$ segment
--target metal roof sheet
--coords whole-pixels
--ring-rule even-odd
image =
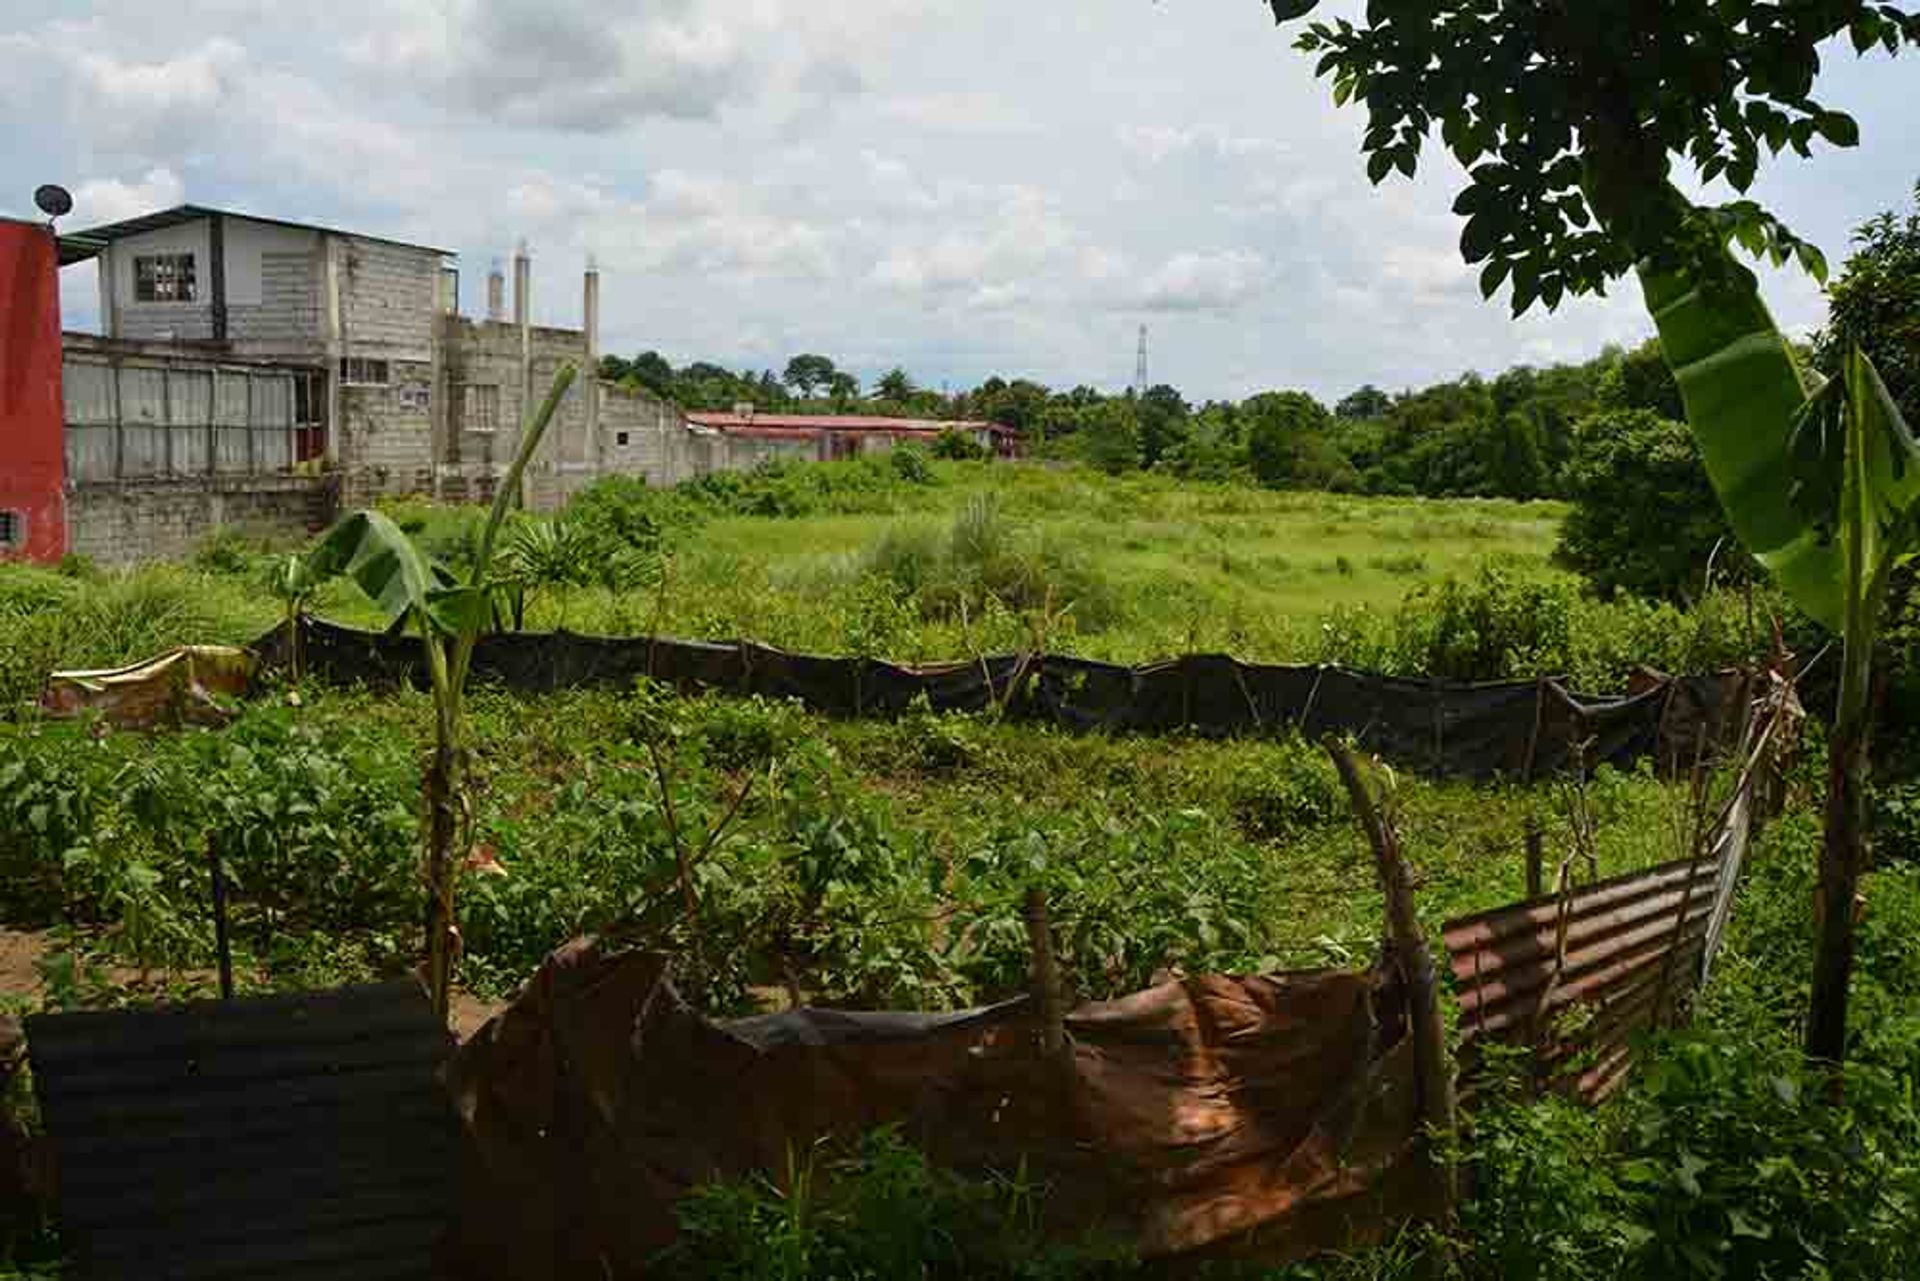
[[[400,983],[167,1008],[33,1016],[25,1022],[35,1084],[58,1163],[62,1239],[83,1277],[426,1277],[451,1208],[457,1130],[435,1073],[451,1046],[417,983]]]
[[[81,261],[96,254],[107,245],[115,241],[178,225],[218,216],[295,229],[349,236],[353,238],[431,252],[450,257],[456,256],[453,251],[423,244],[361,233],[314,223],[307,223],[200,205],[184,204],[118,222],[86,229],[61,239],[74,241],[76,254],[88,243],[96,247],[71,261]],[[69,261],[63,251],[63,266]]]

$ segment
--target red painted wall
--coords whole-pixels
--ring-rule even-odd
[[[0,219],[0,508],[22,514],[26,524],[25,545],[0,550],[0,556],[13,555],[46,562],[57,561],[65,552],[62,356],[56,242],[48,228]]]

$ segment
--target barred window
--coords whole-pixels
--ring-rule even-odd
[[[24,515],[20,511],[0,509],[0,550],[12,550],[24,545],[26,536],[26,524]]]
[[[170,254],[139,255],[134,258],[135,286],[135,301],[144,303],[191,302],[196,299],[195,258],[191,252]]]
[[[344,357],[340,363],[340,379],[343,386],[386,386],[390,384],[390,367],[386,360],[352,357]]]

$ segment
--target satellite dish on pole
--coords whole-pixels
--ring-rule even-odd
[[[65,215],[73,209],[73,198],[65,188],[55,184],[45,184],[38,187],[34,194],[34,201],[37,208],[51,220]]]

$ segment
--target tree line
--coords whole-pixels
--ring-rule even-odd
[[[1751,572],[1746,559],[1732,554],[1729,530],[1686,424],[1679,390],[1655,341],[1631,348],[1612,346],[1584,363],[1514,366],[1490,378],[1475,373],[1399,393],[1364,384],[1329,406],[1302,390],[1263,391],[1238,401],[1191,402],[1171,384],[1110,394],[1084,384],[1060,391],[1031,379],[991,377],[970,389],[949,393],[919,385],[904,369],[892,368],[869,387],[823,354],[798,354],[780,371],[732,371],[704,360],[677,367],[656,351],[602,360],[601,376],[651,390],[690,409],[726,409],[745,402],[767,412],[825,412],[996,421],[1019,431],[1030,454],[1080,461],[1114,474],[1145,470],[1204,480],[1382,495],[1570,500],[1574,506],[1562,541],[1562,558],[1606,592],[1622,589],[1653,596],[1686,596],[1699,587],[1700,567],[1711,562],[1721,577]],[[1829,323],[1796,353],[1807,364],[1830,372],[1850,343],[1868,350],[1911,421],[1920,421],[1920,185],[1912,212],[1882,214],[1859,228],[1842,276],[1829,288]]]

